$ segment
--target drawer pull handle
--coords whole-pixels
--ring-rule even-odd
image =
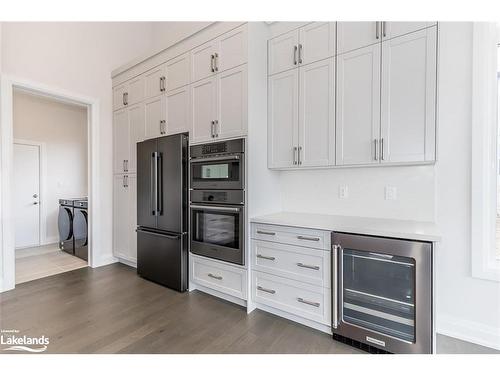
[[[310,269],[317,270],[321,269],[320,268],[320,266],[309,265],[305,264],[299,262],[299,263],[296,264],[298,267]]]
[[[297,235],[297,238],[303,240],[316,241],[320,241],[320,238],[316,237],[311,237],[303,236],[299,235],[298,237]]]
[[[304,300],[304,299],[300,297],[296,299],[298,300],[297,301],[304,304],[310,305],[316,307],[320,307],[320,303],[316,302],[308,301],[309,300]]]
[[[275,294],[276,292],[275,290],[264,288],[260,286],[257,286],[257,290],[265,292],[271,294]]]
[[[223,278],[222,276],[218,276],[211,273],[208,273],[208,276],[215,279],[220,280],[224,279]]]
[[[259,230],[257,230],[257,232],[258,234],[271,235],[273,236],[277,234],[275,232],[271,232]]]
[[[275,259],[275,257],[271,257],[262,255],[261,254],[257,254],[257,258],[258,258],[274,261]]]

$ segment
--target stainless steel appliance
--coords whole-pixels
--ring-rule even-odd
[[[332,270],[337,269],[338,273],[332,272],[332,285],[333,301],[338,301],[337,306],[333,305],[332,314],[332,330],[335,338],[342,340],[346,339],[353,340],[358,344],[375,348],[392,353],[432,353],[432,243],[341,233],[332,233]]]
[[[191,187],[190,208],[191,224],[190,249],[192,253],[237,264],[244,265],[245,253],[245,221],[244,144],[244,139],[238,139],[212,144],[191,146]]]
[[[140,276],[181,292],[188,289],[188,196],[187,180],[188,172],[188,134],[177,134],[144,141],[137,143],[137,271]]]
[[[237,139],[223,142],[192,146],[190,150],[190,164],[191,168],[190,179],[190,189],[211,189],[234,190],[244,190],[244,139]]]
[[[73,226],[74,248],[74,255],[84,260],[88,261],[88,199],[80,199],[74,201],[73,210]]]
[[[73,223],[73,199],[60,199],[59,202],[58,224],[59,240],[59,249],[68,253],[74,255]]]

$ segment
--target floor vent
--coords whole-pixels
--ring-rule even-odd
[[[333,339],[340,342],[364,351],[371,354],[392,354],[386,351],[368,344],[349,338],[347,338],[337,334],[333,334]]]

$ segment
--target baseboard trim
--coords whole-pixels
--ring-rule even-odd
[[[196,284],[194,284],[190,282],[189,288],[189,292],[191,292],[195,290],[198,290],[207,294],[223,299],[241,306],[246,307],[247,304],[246,301],[233,296],[229,295],[226,294],[213,289],[209,288]]]
[[[136,268],[137,268],[137,261],[134,261],[127,259],[119,257],[118,260],[119,262],[131,267]]]
[[[484,346],[498,350],[500,350],[500,327],[498,328],[468,320],[460,319],[454,317],[446,314],[438,314],[436,328],[437,333],[475,344]]]
[[[118,261],[118,259],[113,256],[110,256],[108,257],[96,260],[94,260],[90,266],[93,268],[96,268],[119,262]]]

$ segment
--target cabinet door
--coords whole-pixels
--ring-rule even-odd
[[[212,123],[216,118],[216,113],[217,85],[216,76],[199,81],[191,85],[191,107],[192,129],[191,143],[213,140]]]
[[[113,149],[114,153],[113,157],[114,161],[114,173],[122,173],[126,172],[126,164],[129,159],[129,124],[128,109],[125,108],[118,111],[114,112],[113,119]]]
[[[116,110],[123,108],[125,106],[124,95],[126,91],[126,84],[122,84],[113,88],[113,109]]]
[[[164,96],[159,96],[145,102],[145,139],[155,138],[161,136],[164,130],[164,126],[162,121],[165,120],[164,110],[165,112]]]
[[[145,123],[144,106],[141,102],[140,104],[128,108],[129,126],[129,156],[127,168],[127,173],[135,173],[137,169],[137,143],[144,140],[145,134]]]
[[[337,22],[337,54],[340,54],[371,45],[372,44],[380,42],[381,38],[380,22]]]
[[[242,136],[246,135],[247,127],[248,90],[247,89],[247,64],[222,72],[217,75],[217,83],[218,93],[217,102],[218,106],[217,117],[217,121],[215,131],[216,138],[222,139],[227,138]]]
[[[268,77],[268,164],[269,168],[286,168],[296,166],[298,141],[298,91],[299,87],[298,76],[298,69],[293,69]]]
[[[247,46],[247,24],[240,27],[225,34],[218,38],[218,55],[216,61],[216,68],[218,72],[226,71],[227,70],[246,63],[248,59]]]
[[[335,73],[334,64],[334,57],[300,67],[299,72],[300,81],[299,106],[299,158],[299,165],[305,167],[334,165],[335,161],[335,122],[334,118],[335,114],[334,108],[335,104],[334,95],[334,77]]]
[[[191,130],[190,111],[190,99],[189,86],[185,86],[168,92],[167,93],[165,98],[166,102],[166,130],[167,134],[173,134],[185,132],[189,132]]]
[[[136,104],[140,102],[144,99],[144,80],[142,76],[140,76],[135,78],[128,81],[126,104],[128,106]]]
[[[130,211],[129,194],[127,188],[125,187],[126,175],[115,175],[113,183],[113,252],[116,257],[127,259],[127,255],[129,252],[129,242],[130,236],[129,217]]]
[[[128,175],[128,179],[127,184],[129,208],[128,221],[128,236],[129,242],[127,256],[128,260],[133,262],[137,262],[137,236],[136,232],[137,224],[137,178],[135,174],[131,175]]]
[[[314,22],[301,28],[299,32],[299,62],[302,64],[307,64],[324,59],[335,55],[335,22]]]
[[[210,76],[215,74],[215,63],[213,57],[217,52],[217,44],[216,40],[212,40],[196,48],[191,51],[191,71],[192,83]]]
[[[382,39],[388,39],[392,38],[413,32],[432,26],[436,24],[436,22],[427,22],[423,21],[421,22],[384,22],[382,26]]]
[[[349,165],[378,163],[378,150],[376,142],[378,143],[380,130],[380,82],[381,44],[377,44],[337,56],[336,129],[336,165]]]
[[[190,56],[188,52],[173,59],[168,61],[165,65],[166,86],[166,90],[169,91],[177,89],[181,87],[189,84],[190,80]]]
[[[296,67],[298,63],[298,50],[299,34],[298,30],[295,30],[272,39],[268,41],[268,74],[271,75]]]
[[[162,89],[163,85],[162,83],[162,79],[165,75],[165,66],[161,65],[148,71],[144,74],[145,90],[145,98],[148,99],[153,98],[162,94],[163,90]]]
[[[381,139],[383,143],[382,162],[408,162],[435,160],[436,84],[436,26],[395,38],[391,39],[382,43],[382,78]]]

